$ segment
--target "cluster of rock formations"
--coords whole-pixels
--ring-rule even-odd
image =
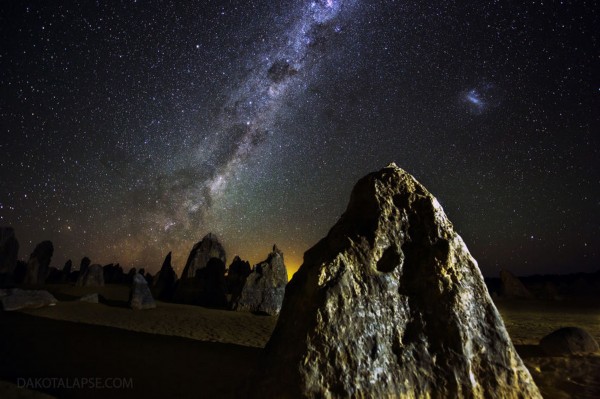
[[[201,241],[194,245],[186,263],[181,279],[174,284],[172,300],[179,303],[195,304],[204,306],[222,308],[231,308],[235,310],[265,313],[275,315],[279,313],[287,280],[287,273],[283,258],[283,253],[275,246],[265,261],[251,268],[249,263],[236,256],[230,266],[226,269],[226,253],[218,238],[210,232]],[[162,290],[169,286],[161,283]],[[169,271],[170,264],[165,270]],[[173,282],[171,277],[168,282]]]
[[[287,273],[283,259],[283,254],[275,245],[265,261],[251,268],[249,263],[236,256],[229,268],[226,268],[226,254],[223,246],[215,235],[210,233],[192,247],[180,280],[171,264],[171,252],[167,255],[159,272],[153,276],[142,269],[138,270],[134,268],[125,273],[119,264],[109,264],[104,266],[93,264],[87,256],[81,259],[78,270],[74,270],[72,261],[68,260],[61,269],[49,266],[54,250],[52,242],[45,241],[37,245],[26,264],[17,262],[19,245],[12,228],[0,228],[0,287],[12,287],[16,284],[39,285],[46,283],[70,283],[84,287],[101,287],[107,284],[126,284],[131,286],[130,306],[135,309],[147,309],[155,306],[154,299],[219,308],[226,308],[275,315],[279,313],[287,281]],[[99,302],[97,298],[91,299],[87,298],[83,301]]]

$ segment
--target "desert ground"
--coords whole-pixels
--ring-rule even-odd
[[[140,397],[150,398],[159,397],[180,398],[193,397],[222,398],[243,397],[252,383],[252,370],[256,368],[261,352],[275,326],[276,317],[160,302],[156,309],[133,311],[127,307],[128,287],[116,285],[95,288],[59,284],[43,286],[61,301],[55,306],[17,312],[0,312],[0,398],[52,397],[69,398]],[[600,342],[600,307],[593,303],[496,300],[496,303],[515,346],[529,369],[545,398],[600,398],[600,355],[557,357],[546,357],[536,345],[543,336],[561,327],[576,326],[584,328]],[[42,389],[43,393],[18,387],[19,379],[39,377],[81,378],[86,377],[124,377],[133,380],[133,388],[109,389],[92,389],[58,388]],[[102,296],[101,303],[95,304],[76,301],[80,296],[97,291]]]

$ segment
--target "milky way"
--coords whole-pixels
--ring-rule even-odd
[[[506,6],[498,2],[362,1],[240,1],[48,2],[1,2],[0,147],[0,225],[12,225],[21,244],[20,257],[25,260],[37,242],[51,238],[56,248],[53,265],[87,255],[95,262],[158,269],[166,252],[173,251],[175,267],[180,271],[192,245],[210,231],[222,239],[230,261],[236,253],[253,262],[261,261],[275,242],[284,252],[291,272],[301,263],[303,252],[324,236],[343,211],[356,179],[393,161],[414,175],[436,195],[486,274],[495,275],[502,266],[518,274],[596,269],[600,258],[598,141],[599,119],[597,9],[585,1],[542,4],[527,2]]]
[[[315,73],[319,59],[327,49],[325,44],[332,35],[340,34],[343,25],[350,15],[352,2],[328,1],[310,2],[291,15],[299,15],[298,21],[280,35],[270,39],[262,53],[258,54],[248,74],[230,94],[216,120],[214,129],[202,132],[203,142],[193,145],[189,152],[183,154],[185,167],[174,170],[166,170],[166,176],[159,177],[170,182],[163,190],[168,191],[159,193],[159,197],[164,198],[166,203],[159,204],[159,209],[152,211],[151,220],[159,220],[166,231],[183,226],[187,229],[197,229],[202,226],[203,218],[214,202],[219,200],[227,188],[228,183],[269,137],[276,133],[273,122],[286,98],[296,95],[308,85]],[[146,191],[156,184],[150,180],[142,189]],[[177,180],[178,175],[184,175],[186,181]]]
[[[192,236],[212,225],[219,225],[219,215],[212,212],[214,203],[222,201],[231,180],[237,178],[239,173],[247,168],[247,162],[256,155],[260,163],[260,152],[268,149],[270,136],[279,134],[274,123],[285,101],[298,97],[317,78],[320,58],[335,56],[336,50],[328,45],[335,35],[341,35],[352,15],[353,1],[312,1],[288,11],[291,24],[280,32],[272,35],[250,59],[247,74],[234,84],[221,108],[208,125],[197,127],[200,140],[176,155],[179,161],[162,169],[158,174],[151,174],[149,179],[143,179],[132,193],[132,201],[138,202],[150,192],[148,207],[138,215],[140,223],[133,223],[131,230],[149,232],[136,236],[136,247],[144,248],[147,242],[166,242],[175,247],[181,236]]]

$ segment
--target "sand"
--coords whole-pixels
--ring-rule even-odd
[[[46,286],[61,301],[55,306],[23,311],[28,314],[59,320],[121,328],[126,330],[189,338],[202,341],[228,343],[261,348],[266,344],[276,323],[276,318],[248,313],[210,309],[197,306],[167,303],[157,301],[157,308],[135,311],[127,307],[128,288],[124,286],[112,285],[96,288],[67,286],[67,285]],[[96,292],[103,296],[108,304],[99,304],[79,302],[74,299],[93,292]]]
[[[46,286],[61,301],[56,306],[20,312],[0,312],[0,378],[10,382],[24,376],[130,376],[135,384],[134,389],[104,391],[100,390],[52,389],[43,391],[62,397],[224,397],[243,397],[252,378],[251,374],[276,323],[276,317],[159,302],[156,309],[134,311],[126,307],[128,288],[123,286],[108,286],[95,289],[62,285]],[[600,341],[600,307],[590,304],[529,301],[497,301],[498,307],[517,349],[541,390],[545,398],[600,398],[600,354],[582,356],[546,357],[537,345],[543,336],[561,327],[576,326],[584,328]],[[96,291],[106,299],[100,304],[77,302],[78,297]],[[12,393],[25,394],[23,390],[7,388],[6,382],[0,389],[3,398]]]

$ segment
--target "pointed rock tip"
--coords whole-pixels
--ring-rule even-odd
[[[389,164],[384,167],[381,171],[388,170],[390,169],[397,173],[401,174],[405,174],[411,176],[412,178],[412,175],[404,169],[399,167],[395,162],[390,162]]]

